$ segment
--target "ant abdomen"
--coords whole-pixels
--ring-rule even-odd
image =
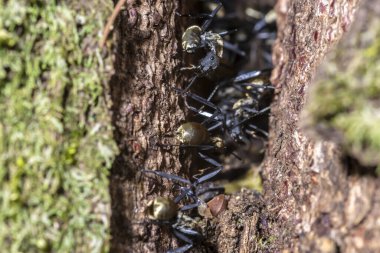
[[[178,208],[177,204],[174,201],[169,198],[163,197],[157,197],[149,202],[146,209],[146,213],[149,219],[154,220],[164,221],[168,221],[173,219],[177,216]]]
[[[177,138],[182,144],[189,145],[199,145],[204,144],[208,142],[210,137],[208,131],[205,126],[197,122],[188,122],[183,124],[178,128],[177,133]]]

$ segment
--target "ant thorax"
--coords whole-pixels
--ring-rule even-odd
[[[210,50],[211,51],[219,58],[222,59],[223,55],[223,39],[218,33],[214,33],[214,32],[209,31],[202,34],[201,35],[201,41],[203,41]]]
[[[220,65],[220,58],[213,52],[211,51],[207,53],[205,57],[200,60],[199,63],[198,69],[199,69],[201,73],[207,73],[211,71],[216,70]]]
[[[172,224],[173,229],[177,229],[180,231],[195,231],[201,236],[205,234],[205,231],[207,226],[207,222],[199,217],[194,217],[194,218],[187,215],[182,212],[178,212],[177,218],[176,222]]]

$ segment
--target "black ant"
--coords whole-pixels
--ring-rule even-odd
[[[212,95],[207,99],[189,92],[184,93],[184,96],[200,103],[204,106],[198,109],[188,104],[185,99],[185,104],[188,109],[207,119],[203,123],[210,121],[215,123],[209,130],[212,130],[219,127],[233,139],[236,143],[245,138],[242,130],[248,128],[263,135],[265,137],[267,137],[267,132],[255,126],[252,122],[253,119],[268,112],[271,108],[267,107],[260,109],[258,104],[260,98],[258,94],[256,94],[258,88],[263,89],[264,85],[257,88],[255,84],[249,84],[249,86],[244,83],[238,85],[247,85],[245,86],[240,86],[241,89],[248,89],[241,94],[239,99],[224,98],[220,107],[211,102],[210,100],[220,86],[216,87]],[[205,106],[215,111],[211,113],[203,109]]]
[[[152,174],[162,177],[174,182],[174,185],[179,188],[180,194],[175,198],[174,203],[177,204],[185,198],[190,198],[193,202],[189,204],[183,206],[179,209],[182,211],[193,209],[205,204],[208,200],[215,196],[211,195],[203,195],[206,193],[214,192],[216,195],[224,192],[224,188],[207,185],[202,187],[207,181],[217,175],[221,171],[221,167],[217,169],[203,175],[198,178],[194,176],[195,180],[192,182],[189,180],[179,176],[160,171],[150,170],[142,170],[143,173]]]
[[[153,200],[149,202],[146,209],[146,213],[149,219],[166,224],[169,224],[171,228],[174,235],[178,238],[186,243],[186,245],[178,248],[167,251],[167,253],[183,253],[193,248],[195,239],[198,241],[202,239],[202,229],[204,229],[206,224],[201,224],[201,219],[192,218],[184,214],[178,210],[178,206],[174,201],[169,198],[165,197],[158,197]]]
[[[194,25],[187,28],[183,34],[182,39],[182,44],[183,50],[189,53],[195,53],[197,49],[206,48],[212,52],[216,57],[222,58],[223,54],[223,47],[235,53],[244,57],[246,52],[241,51],[235,46],[226,41],[223,40],[223,36],[225,36],[237,30],[231,31],[226,31],[218,33],[213,32],[208,30],[208,29],[219,10],[223,7],[222,3],[218,0],[215,1],[219,4],[217,6],[203,23],[201,26]],[[178,14],[181,16],[192,16],[190,15],[186,15]]]
[[[240,56],[245,57],[246,54],[235,46],[228,42],[223,40],[223,36],[225,36],[231,33],[236,31],[236,30],[217,33],[208,30],[215,16],[222,7],[222,3],[218,0],[217,1],[218,5],[212,12],[207,20],[200,26],[194,25],[187,28],[183,34],[182,39],[182,46],[184,51],[188,53],[195,53],[197,49],[201,48],[206,49],[206,53],[205,57],[201,58],[199,62],[198,66],[194,66],[185,68],[182,68],[182,70],[197,70],[198,73],[190,80],[190,82],[184,90],[185,93],[190,88],[196,80],[198,78],[206,75],[210,72],[216,70],[219,66],[223,57],[223,52],[224,48],[229,50]]]
[[[218,169],[219,171],[223,169],[223,166],[217,161],[204,153],[203,151],[208,151],[212,150],[217,151],[224,151],[225,148],[223,139],[217,136],[210,137],[209,131],[215,128],[214,126],[207,128],[202,124],[197,122],[187,122],[180,125],[176,132],[176,137],[180,144],[155,144],[158,146],[178,146],[182,148],[194,148],[198,150],[198,154],[200,158]]]
[[[166,253],[183,253],[190,249],[194,246],[194,241],[199,241],[203,240],[204,231],[207,227],[207,223],[199,217],[193,218],[183,213],[185,211],[198,207],[198,213],[202,216],[212,213],[212,208],[210,211],[206,202],[219,196],[224,193],[224,187],[217,187],[208,185],[204,186],[206,181],[215,175],[215,172],[209,173],[197,179],[192,183],[187,179],[174,175],[158,171],[148,170],[142,170],[143,173],[151,173],[165,178],[169,180],[174,181],[175,185],[179,186],[182,194],[173,200],[167,197],[157,197],[149,202],[145,210],[148,217],[151,220],[170,225],[173,233],[176,237],[187,243],[186,245],[169,251]],[[185,205],[179,208],[178,204],[185,196],[195,200],[195,202],[191,204]],[[180,183],[187,185],[181,187]]]

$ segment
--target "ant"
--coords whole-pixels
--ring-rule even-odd
[[[189,204],[185,205],[180,208],[181,211],[185,211],[193,209],[203,205],[204,206],[206,202],[216,195],[224,192],[224,188],[215,186],[205,185],[206,181],[212,178],[218,174],[222,170],[219,168],[203,175],[198,178],[194,176],[195,180],[192,182],[189,180],[179,176],[160,171],[150,170],[142,170],[143,173],[156,175],[174,182],[175,186],[179,187],[180,195],[175,198],[174,203],[177,204],[185,198],[190,198],[193,202]],[[210,192],[217,193],[213,195]]]
[[[185,104],[188,109],[207,119],[203,123],[210,122],[208,121],[217,122],[208,130],[211,130],[220,127],[236,142],[246,139],[243,134],[243,128],[249,128],[267,137],[267,132],[259,128],[252,123],[252,120],[256,117],[267,113],[270,109],[270,107],[266,107],[262,109],[259,109],[258,102],[259,96],[253,97],[254,91],[249,90],[256,85],[250,83],[249,89],[245,93],[242,98],[236,99],[226,98],[222,99],[222,108],[221,108],[210,101],[212,97],[220,87],[216,87],[212,95],[207,99],[189,92],[183,93],[186,98],[190,98],[204,105],[199,109],[189,105],[185,99]],[[203,109],[205,106],[215,111],[211,113]],[[263,89],[263,86],[259,87]]]
[[[223,47],[235,53],[244,57],[246,55],[245,52],[240,50],[235,46],[228,42],[223,40],[223,36],[225,36],[231,33],[236,31],[236,30],[217,33],[208,30],[212,22],[219,10],[223,7],[222,3],[218,0],[215,0],[218,4],[217,6],[203,23],[201,26],[194,25],[187,28],[183,34],[182,39],[182,44],[183,50],[189,53],[195,53],[197,49],[204,48],[208,48],[216,57],[222,58],[223,54]],[[183,16],[192,16],[190,15],[177,14]]]
[[[216,126],[212,126],[208,128],[202,124],[197,122],[187,122],[180,125],[176,132],[176,137],[180,144],[155,144],[158,146],[178,146],[182,148],[194,148],[198,149],[198,154],[200,158],[218,169],[216,170],[221,171],[224,167],[217,161],[204,153],[203,151],[207,151],[212,150],[220,151],[225,149],[225,147],[223,139],[217,136],[211,137],[209,131],[213,130]]]
[[[183,34],[182,39],[182,46],[184,51],[188,53],[195,53],[197,49],[201,48],[206,49],[206,56],[200,59],[198,66],[194,66],[183,68],[181,70],[196,70],[197,72],[195,76],[190,81],[190,82],[184,90],[184,92],[190,89],[194,82],[200,77],[208,75],[208,73],[217,69],[221,63],[221,59],[223,58],[223,52],[224,48],[229,50],[240,56],[244,57],[246,56],[245,52],[223,39],[223,37],[233,32],[236,32],[236,30],[217,33],[208,30],[215,16],[222,7],[223,6],[220,0],[217,0],[218,5],[209,16],[207,20],[205,20],[201,26],[194,25],[187,28]],[[189,16],[191,15],[186,15],[178,14],[182,16]]]
[[[186,243],[186,245],[178,248],[167,251],[167,253],[183,253],[193,248],[194,244],[194,239],[198,241],[202,239],[202,228],[206,227],[205,225],[201,224],[201,220],[199,219],[192,218],[184,214],[180,211],[178,211],[178,206],[174,201],[169,198],[165,197],[157,197],[149,202],[146,209],[146,213],[149,219],[166,224],[169,224],[171,228],[174,235],[178,238]]]

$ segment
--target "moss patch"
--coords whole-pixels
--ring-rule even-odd
[[[263,189],[262,185],[262,181],[260,176],[259,173],[258,168],[254,167],[251,169],[241,178],[228,183],[224,184],[225,192],[228,194],[233,194],[238,192],[242,189],[244,188],[257,191],[261,193]]]
[[[317,129],[322,130],[322,135],[338,137],[338,141],[349,154],[357,158],[363,165],[372,166],[380,164],[380,47],[380,23],[377,21],[367,26],[371,29],[364,33],[360,34],[355,43],[350,44],[354,47],[341,49],[336,53],[334,62],[330,62],[327,68],[326,78],[316,84],[309,103],[306,109],[309,119],[308,124],[314,125]],[[345,59],[345,55],[351,55],[349,59]]]
[[[98,38],[104,22],[111,9],[111,3],[106,7],[104,2],[85,5],[48,1],[0,1],[0,192],[0,252],[102,252],[108,249],[108,218],[110,213],[107,175],[116,150],[112,136],[107,107],[103,97],[102,83],[106,80],[105,65],[110,64],[101,60],[97,46]]]

